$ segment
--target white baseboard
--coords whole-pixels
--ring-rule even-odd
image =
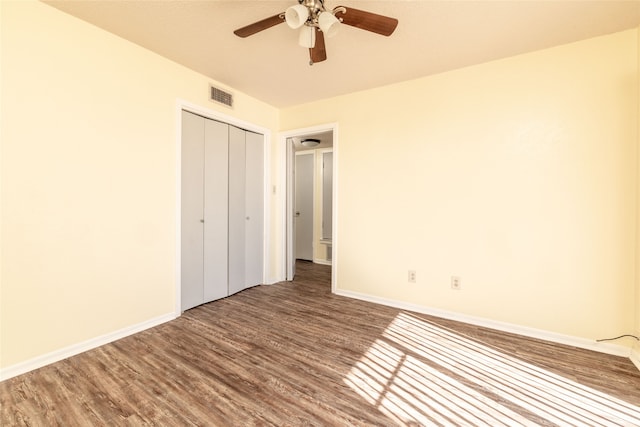
[[[632,349],[622,346],[605,343],[600,343],[582,338],[564,335],[503,322],[499,322],[491,320],[399,301],[362,294],[350,291],[336,290],[335,294],[383,305],[430,315],[530,337],[600,352],[629,358],[640,371],[640,343]],[[175,313],[169,313],[164,315],[70,346],[55,351],[5,368],[0,368],[0,382],[95,348],[134,334],[175,319]]]
[[[314,263],[322,265],[332,265],[332,262],[333,261],[324,259],[317,258],[313,260]]]
[[[638,343],[632,348],[631,352],[630,359],[638,369],[639,371],[640,369],[640,343]]]
[[[176,317],[175,313],[169,313],[110,333],[51,352],[5,368],[0,369],[0,382],[67,358],[117,340],[175,319]]]
[[[430,315],[446,319],[453,320],[497,330],[566,345],[618,356],[630,357],[630,349],[624,346],[608,343],[601,343],[583,338],[565,335],[509,323],[496,321],[489,319],[462,314],[439,309],[422,306],[401,301],[393,300],[345,290],[336,290],[335,294],[414,312]],[[634,361],[640,370],[640,352],[636,351],[637,363]]]

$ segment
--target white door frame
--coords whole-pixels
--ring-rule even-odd
[[[281,270],[283,273],[284,280],[293,280],[289,275],[288,266],[292,264],[294,260],[289,258],[296,256],[288,249],[292,247],[293,212],[289,212],[287,208],[288,202],[293,196],[293,188],[286,183],[290,182],[288,174],[291,168],[287,167],[289,161],[287,142],[289,138],[304,136],[310,134],[332,131],[333,135],[333,186],[332,197],[333,201],[332,212],[332,258],[331,262],[332,268],[332,275],[331,280],[332,292],[335,292],[337,284],[336,275],[337,269],[338,247],[338,219],[337,215],[338,199],[338,170],[337,166],[338,158],[338,123],[329,123],[311,127],[295,129],[283,132],[279,134],[279,138],[280,168],[279,187],[286,189],[285,196],[281,198],[281,208],[283,213],[281,226],[283,247],[281,252],[282,256]]]
[[[270,152],[271,130],[220,112],[203,107],[179,98],[176,103],[176,210],[176,262],[175,315],[176,319],[182,314],[181,303],[181,187],[182,124],[182,110],[188,111],[210,119],[218,121],[263,135],[265,148],[264,153],[264,169],[263,184],[264,204],[263,221],[264,239],[262,272],[263,272],[262,282],[266,284],[266,278],[270,276],[268,269],[269,261],[271,257],[270,252],[271,242],[270,229],[270,210],[268,201],[271,193],[267,190],[271,188],[270,177]]]

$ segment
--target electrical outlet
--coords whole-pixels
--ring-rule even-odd
[[[457,276],[452,276],[451,279],[451,288],[455,290],[461,290],[461,278]]]
[[[413,283],[417,282],[416,281],[416,271],[414,270],[409,270],[408,273],[408,282]]]

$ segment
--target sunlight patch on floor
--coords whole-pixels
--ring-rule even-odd
[[[532,414],[560,426],[640,426],[640,408],[503,353],[429,322],[401,312],[345,378],[345,382],[370,404],[401,425],[480,425],[503,426],[533,426],[537,424],[510,408],[518,407],[519,412]]]

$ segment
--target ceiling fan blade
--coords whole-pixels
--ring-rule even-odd
[[[344,24],[352,26],[386,36],[390,36],[394,31],[398,24],[398,20],[397,19],[360,10],[348,7],[340,6],[334,9],[336,17],[340,19]]]
[[[280,14],[261,20],[236,30],[233,32],[238,36],[244,38],[264,30],[281,23],[284,22],[284,13],[280,13]]]
[[[321,62],[327,59],[326,51],[325,42],[324,36],[322,31],[316,31],[316,35],[315,46],[309,49],[310,56],[310,60],[312,64],[314,63]]]

